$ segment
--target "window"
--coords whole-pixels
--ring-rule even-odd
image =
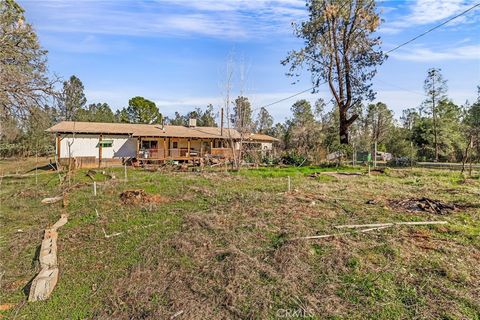
[[[156,140],[142,140],[142,148],[143,150],[150,149],[157,149],[158,143]]]
[[[172,148],[175,149],[179,148],[178,147],[178,142],[173,142]]]
[[[97,148],[99,148],[101,146],[103,148],[108,147],[112,147],[113,143],[113,140],[102,140],[97,144]]]

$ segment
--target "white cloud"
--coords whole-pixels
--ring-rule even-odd
[[[267,36],[273,33],[291,32],[290,24],[292,20],[303,18],[306,14],[303,0],[260,0],[256,1],[238,0],[202,0],[194,1],[164,0],[153,2],[139,2],[118,1],[114,2],[104,1],[79,1],[63,2],[48,0],[22,3],[27,9],[27,15],[40,31],[65,32],[142,36],[161,36],[204,35],[214,37],[242,39],[246,38]]]
[[[476,2],[472,0],[415,0],[409,7],[409,13],[402,16],[398,16],[392,21],[387,21],[380,27],[379,32],[386,34],[396,34],[407,28],[441,22],[462,12],[474,5]],[[476,8],[468,13],[464,16],[460,17],[449,23],[446,27],[450,27],[461,24],[468,24],[477,23],[478,17],[473,13],[480,11],[480,8]]]
[[[456,47],[448,49],[440,50],[435,50],[428,48],[414,48],[407,51],[399,51],[391,54],[392,57],[400,60],[404,60],[418,62],[430,62],[434,61],[457,60],[480,60],[480,45],[468,45],[466,46]]]

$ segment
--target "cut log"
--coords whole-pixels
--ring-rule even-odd
[[[58,280],[59,268],[58,270],[57,251],[57,242],[58,236],[57,229],[68,222],[68,216],[62,213],[61,217],[51,228],[45,229],[44,237],[41,244],[39,256],[39,259],[41,270],[32,282],[29,294],[28,301],[32,302],[35,301],[45,300],[49,298]]]
[[[50,269],[46,268],[42,269],[35,279],[33,281],[30,289],[29,296],[28,300],[31,302],[44,300],[48,299],[57,283],[58,279],[58,268],[54,268]]]
[[[60,201],[63,200],[63,196],[56,196],[58,197],[46,198],[45,198],[42,200],[41,201],[42,204],[52,204]]]

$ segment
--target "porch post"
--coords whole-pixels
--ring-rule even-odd
[[[187,143],[187,156],[190,157],[190,138],[188,138]]]
[[[98,165],[99,169],[101,167],[102,157],[102,139],[103,137],[101,133],[99,136],[99,161]]]
[[[57,144],[56,142],[57,148],[57,159],[58,163],[60,161],[61,153],[61,138],[60,134],[57,133],[57,138],[56,136]]]
[[[138,137],[136,145],[136,157],[138,160],[139,156],[139,152],[141,143],[141,137]]]
[[[163,138],[163,143],[164,155],[164,159],[166,159],[167,155],[167,151],[166,138]]]

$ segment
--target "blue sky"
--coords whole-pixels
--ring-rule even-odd
[[[232,96],[243,92],[256,108],[311,87],[309,74],[305,73],[296,84],[292,85],[293,79],[286,76],[287,68],[279,64],[289,50],[300,48],[301,42],[292,35],[291,21],[301,21],[306,18],[305,0],[212,0],[102,1],[18,0],[26,11],[27,20],[37,29],[42,46],[49,51],[49,70],[66,79],[74,73],[84,84],[88,103],[107,102],[114,110],[126,106],[129,98],[139,95],[155,101],[164,115],[171,115],[176,111],[183,112],[212,103],[217,109],[222,105],[227,62],[230,56],[235,62]],[[478,8],[470,13],[394,52],[382,66],[373,82],[378,101],[383,101],[399,115],[404,108],[418,107],[423,99],[423,83],[428,67],[440,67],[448,83],[450,99],[459,104],[476,97],[476,86],[480,84],[480,10]],[[413,1],[382,1],[377,3],[384,21],[378,32],[383,41],[382,48],[386,51],[475,4],[477,0],[417,0]],[[268,107],[277,122],[290,116],[290,106],[298,98],[304,98],[313,102],[318,98],[331,99],[328,89],[324,85],[317,94],[305,93],[291,100]]]

